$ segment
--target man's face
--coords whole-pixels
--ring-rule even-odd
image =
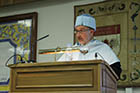
[[[75,27],[75,30],[76,38],[80,44],[85,45],[86,44],[93,38],[94,30],[87,28],[89,27],[82,26],[79,26]]]

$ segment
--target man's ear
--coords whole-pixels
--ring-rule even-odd
[[[90,31],[91,34],[94,34],[95,32],[92,28]]]

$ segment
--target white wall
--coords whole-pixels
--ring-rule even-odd
[[[5,16],[19,14],[31,12],[35,12],[34,11],[38,12],[38,38],[43,36],[47,34],[49,34],[51,35],[47,38],[43,40],[38,42],[38,46],[37,51],[40,49],[56,48],[58,46],[62,47],[66,46],[67,43],[73,43],[73,35],[74,9],[74,5],[77,5],[91,3],[102,1],[104,0],[42,0],[41,2],[37,2],[30,4],[19,5],[2,8],[0,8],[0,16]],[[130,88],[130,89],[119,88],[118,91],[118,93],[128,93],[126,92],[133,93],[139,93],[140,89],[138,88],[133,88],[135,89]],[[53,61],[53,59],[49,59],[49,56],[43,55],[39,55],[38,53],[37,57],[37,61],[39,62],[52,61]],[[133,92],[130,91],[133,90]]]

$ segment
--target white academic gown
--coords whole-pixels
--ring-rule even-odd
[[[84,54],[80,52],[66,53],[65,53],[57,60],[60,61],[72,61],[87,60],[96,60],[100,59],[105,61],[110,65],[115,63],[116,62],[120,62],[120,61],[116,55],[110,47],[106,44],[98,40],[91,40],[88,44],[84,45],[78,45],[78,43],[77,43],[72,47],[79,47],[79,49],[84,50],[88,50],[88,53]]]

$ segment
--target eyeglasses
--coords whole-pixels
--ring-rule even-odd
[[[78,31],[80,30],[76,30],[74,31],[75,35],[77,33],[81,33],[91,30],[89,29],[81,29],[83,30]]]

